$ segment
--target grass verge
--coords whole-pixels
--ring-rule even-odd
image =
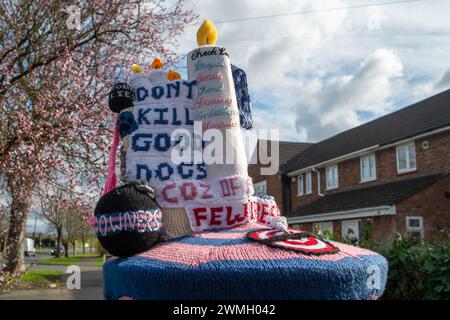
[[[103,261],[103,257],[101,257],[103,256],[99,257],[96,259],[95,264],[97,266],[101,266],[99,267],[103,266],[104,262]]]
[[[59,286],[63,282],[62,278],[64,274],[62,271],[52,270],[47,270],[44,269],[40,270],[31,270],[27,272],[21,276],[19,284],[17,286],[18,289],[29,289],[47,287],[51,285],[55,285]]]
[[[52,258],[44,260],[38,262],[38,264],[43,265],[58,265],[67,266],[75,264],[78,262],[82,261],[84,259],[90,258],[94,258],[98,257],[98,254],[92,254],[89,253],[85,254],[81,254],[73,256],[56,258]],[[97,261],[96,260],[95,265],[97,265]]]

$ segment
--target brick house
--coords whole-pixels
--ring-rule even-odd
[[[254,151],[252,157],[251,163],[248,168],[249,176],[252,177],[255,189],[255,193],[268,194],[274,197],[283,213],[285,203],[290,201],[290,192],[282,192],[284,184],[282,183],[282,179],[288,179],[288,176],[281,175],[280,170],[280,166],[285,165],[288,160],[307,149],[307,148],[313,144],[307,143],[302,143],[282,141],[278,142],[278,148],[274,146],[274,154],[271,153],[272,147],[272,141],[268,140],[258,140]],[[259,156],[261,154],[266,155],[272,158],[278,157],[278,169],[276,173],[272,175],[265,175],[261,174],[261,169],[269,167],[269,164],[261,164],[267,162]]]
[[[288,219],[289,225],[309,231],[328,230],[342,237],[369,238],[376,241],[392,239],[397,232],[403,234],[407,232],[427,238],[441,229],[450,230],[450,90],[441,93],[402,109],[309,146],[286,162],[282,167],[281,172],[283,206],[281,211]],[[269,194],[276,191],[267,190]]]

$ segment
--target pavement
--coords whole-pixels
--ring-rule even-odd
[[[66,281],[70,274],[65,275],[63,278],[63,282],[59,287],[55,288],[23,289],[14,289],[8,293],[0,294],[0,300],[103,300],[103,280],[102,267],[95,266],[95,258],[85,258],[76,263],[80,268],[80,276],[81,288],[71,290],[67,288]],[[32,264],[33,260],[32,257],[27,263],[27,270],[38,270],[43,269],[58,270],[65,273],[67,269],[67,266],[44,265]],[[36,261],[47,259],[49,256],[38,254],[36,256]]]

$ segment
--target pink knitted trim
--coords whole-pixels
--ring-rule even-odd
[[[292,251],[277,249],[258,243],[247,243],[234,245],[216,246],[204,246],[182,243],[170,242],[160,244],[145,252],[138,255],[142,257],[157,259],[163,261],[173,263],[179,263],[194,266],[213,261],[236,260],[270,260],[299,258],[307,260],[324,261],[338,261],[344,258],[348,258],[350,254],[360,259],[358,256],[363,255],[374,255],[375,253],[359,248],[338,243],[332,243],[342,251],[332,255],[311,256]]]
[[[191,236],[196,237],[208,239],[238,239],[242,238],[242,234],[238,233],[228,232],[230,233],[223,232],[221,233],[195,233]]]
[[[116,155],[119,144],[118,120],[118,115],[116,114],[114,122],[114,135],[112,143],[110,148],[109,159],[108,173],[103,192],[103,194],[105,194],[109,192],[115,188],[117,182],[115,170],[116,164]]]

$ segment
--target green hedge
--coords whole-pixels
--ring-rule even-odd
[[[385,256],[388,261],[389,265],[388,281],[382,299],[421,300],[446,300],[450,299],[450,235],[448,231],[441,231],[432,239],[427,241],[408,236],[402,236],[389,245],[365,241],[361,242],[361,246],[374,250]]]
[[[434,239],[427,241],[410,237],[402,238],[394,242],[391,247],[386,256],[389,262],[389,270],[387,287],[383,298],[388,299],[450,299],[450,238],[448,232],[442,231]]]
[[[398,239],[392,242],[374,242],[369,240],[372,238],[372,222],[369,220],[364,223],[361,234],[361,241],[356,245],[372,250],[381,254],[388,260],[389,270],[387,284],[382,299],[403,300],[450,300],[450,233],[445,230],[440,231],[433,239],[429,240],[420,239],[409,236],[402,236],[398,235]],[[352,244],[356,244],[350,239],[343,239],[338,235],[325,231],[322,236],[331,240],[340,241]]]

